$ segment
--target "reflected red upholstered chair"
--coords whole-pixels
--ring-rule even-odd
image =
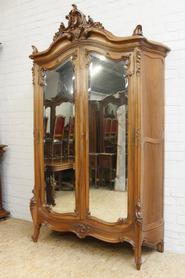
[[[75,121],[74,117],[70,117],[69,121],[69,125],[68,138],[68,159],[71,155],[73,158],[74,154],[74,127]]]
[[[62,140],[64,135],[64,129],[65,121],[65,117],[64,117],[61,115],[57,115],[55,118],[54,129],[53,136],[53,140]]]
[[[63,155],[63,150],[62,152],[63,146],[64,127],[65,125],[65,117],[61,115],[56,115],[54,123],[53,136],[49,138],[46,138],[45,143],[45,158],[56,159],[61,159]]]

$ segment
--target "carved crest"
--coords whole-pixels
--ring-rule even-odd
[[[57,33],[55,33],[53,40],[54,41],[55,41],[59,38],[65,37],[71,41],[74,40],[82,39],[86,39],[88,36],[90,30],[89,29],[93,27],[95,28],[99,28],[103,29],[104,28],[100,22],[94,22],[92,18],[89,15],[87,20],[85,15],[80,11],[78,10],[76,5],[74,4],[71,6],[73,7],[72,9],[66,17],[66,18],[68,21],[68,25],[66,28],[63,22],[61,24]]]

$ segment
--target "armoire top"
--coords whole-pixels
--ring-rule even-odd
[[[152,49],[155,51],[163,53],[164,56],[166,56],[166,53],[171,50],[163,44],[156,42],[148,40],[143,36],[142,25],[137,25],[133,32],[132,36],[120,37],[116,36],[104,28],[104,26],[99,22],[94,21],[90,16],[86,17],[80,10],[79,11],[76,4],[72,4],[72,9],[66,17],[66,19],[69,21],[66,27],[63,22],[60,25],[58,32],[56,32],[53,38],[53,41],[47,50],[39,52],[35,46],[32,46],[33,50],[32,55],[30,55],[30,59],[36,60],[54,51],[55,48],[57,48],[57,45],[63,41],[67,41],[74,46],[80,44],[82,45],[87,43],[87,40],[93,42],[98,42],[99,44],[108,43],[112,44],[119,46],[119,45],[126,48],[141,47],[144,49]]]

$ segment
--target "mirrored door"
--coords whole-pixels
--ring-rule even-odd
[[[128,120],[128,81],[126,72],[128,63],[128,59],[122,60],[113,60],[109,59],[104,56],[97,53],[90,53],[89,76],[88,100],[89,110],[89,194],[90,200],[89,202],[91,215],[108,222],[115,222],[120,218],[127,218],[128,188],[128,169],[127,165],[128,147],[127,141]]]
[[[74,212],[75,208],[75,134],[74,130],[75,124],[75,98],[74,94],[75,80],[75,76],[73,64],[71,59],[68,59],[61,65],[55,69],[46,72],[46,77],[44,91],[44,113],[43,117],[44,125],[44,159],[45,181],[45,194],[46,204],[51,207],[53,211],[61,213],[68,212]]]

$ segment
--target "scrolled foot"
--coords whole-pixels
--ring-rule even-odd
[[[135,260],[136,268],[138,270],[142,269],[141,268],[142,263],[141,248],[142,248],[140,244],[138,247],[137,245],[134,249]]]
[[[136,269],[139,270],[141,269],[142,262],[140,261],[141,262],[137,262],[136,265]]]
[[[142,261],[141,257],[136,257],[138,258],[135,258],[136,269],[139,270],[141,269]]]
[[[39,225],[35,225],[34,228],[34,232],[32,236],[32,238],[33,242],[37,242],[38,240],[39,235],[41,226],[41,224],[37,224]]]
[[[157,251],[163,253],[164,251],[164,242],[162,241],[158,243],[156,249],[157,247]]]

